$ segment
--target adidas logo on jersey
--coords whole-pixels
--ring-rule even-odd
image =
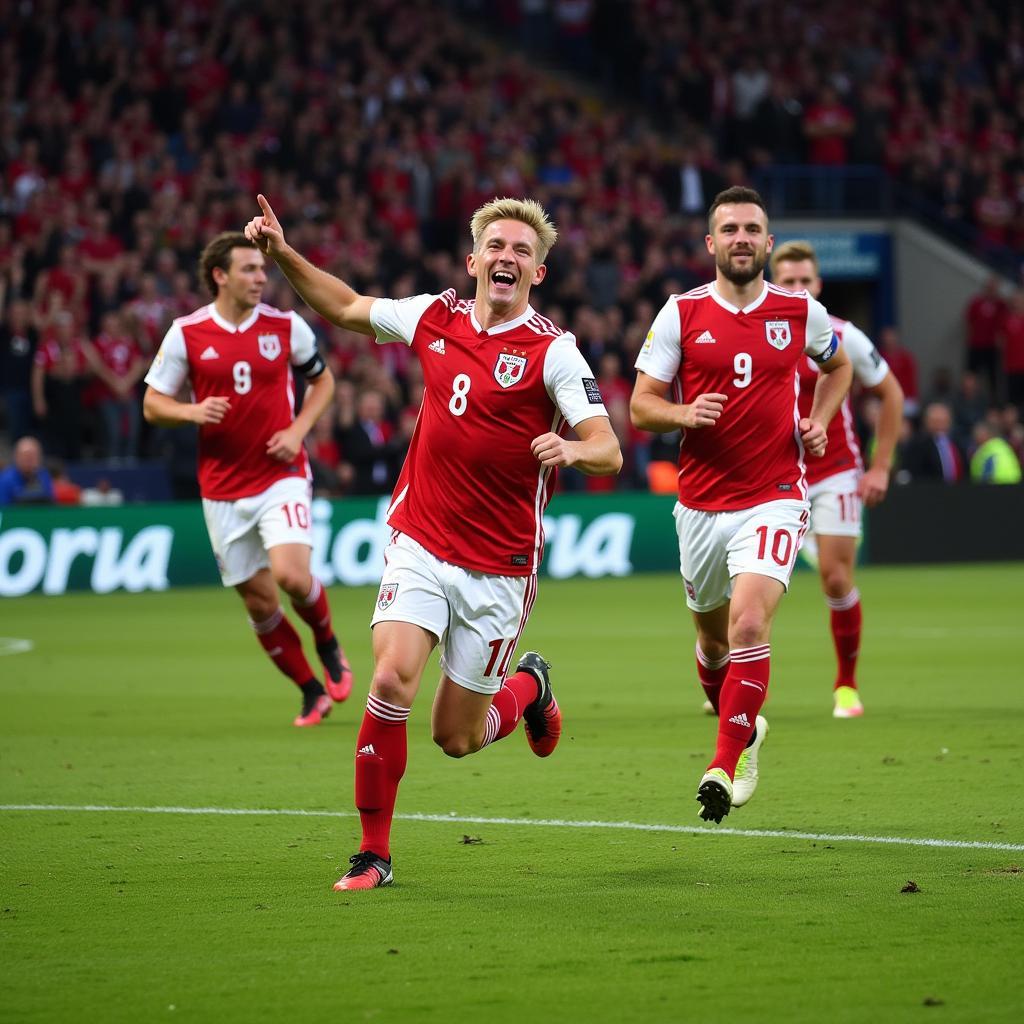
[[[712,344],[716,343],[716,340],[709,330],[706,330],[695,339],[695,344]]]
[[[208,346],[200,355],[200,360],[210,360],[219,358],[219,354],[213,346]]]
[[[371,743],[359,748],[357,754],[363,755],[376,756],[376,752],[374,747]]]
[[[745,712],[742,712],[728,719],[730,723],[739,725],[750,729],[750,724]]]
[[[431,343],[428,347],[430,351],[436,352],[441,355],[445,355],[445,340],[440,338]]]

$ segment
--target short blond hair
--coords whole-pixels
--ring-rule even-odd
[[[556,229],[542,205],[535,200],[510,198],[506,197],[493,199],[476,210],[470,221],[470,230],[475,251],[487,228],[493,222],[504,219],[513,220],[523,223],[534,230],[538,238],[537,263],[542,264],[550,250],[557,240],[558,234]]]
[[[780,263],[787,262],[801,262],[807,260],[812,262],[816,276],[819,276],[819,264],[815,249],[809,241],[801,240],[791,240],[775,248],[770,256],[769,267],[773,278],[777,276],[777,268]]]

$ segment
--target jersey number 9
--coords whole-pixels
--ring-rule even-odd
[[[251,391],[252,387],[252,376],[251,365],[245,361],[239,361],[234,364],[232,370],[234,381],[234,389],[237,394],[244,395]]]
[[[732,383],[738,388],[745,388],[750,384],[752,376],[752,359],[751,355],[745,352],[740,352],[735,355],[734,362],[734,370],[736,375]]]

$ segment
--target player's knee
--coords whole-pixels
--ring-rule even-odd
[[[844,565],[823,572],[822,577],[823,589],[829,598],[837,599],[845,597],[853,587],[852,577]]]
[[[435,732],[433,736],[434,741],[448,757],[461,758],[474,753],[480,749],[481,744],[480,740],[466,735],[457,733],[453,734]]]
[[[248,615],[252,622],[258,625],[269,621],[278,609],[279,605],[276,599],[276,595],[269,597],[257,594],[245,595],[244,602]]]
[[[712,662],[717,662],[728,655],[730,646],[728,642],[702,633],[698,635],[698,645],[705,658]]]
[[[737,649],[753,646],[764,643],[768,631],[769,623],[763,610],[755,607],[741,611],[730,625],[730,648]]]
[[[406,682],[395,668],[385,665],[378,665],[375,669],[370,689],[371,693],[381,701],[400,707],[409,707],[411,703],[410,698],[409,688]]]
[[[303,600],[310,590],[310,583],[309,574],[304,571],[288,568],[278,570],[275,574],[275,583],[295,600]]]

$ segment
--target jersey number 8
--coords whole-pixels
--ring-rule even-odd
[[[468,404],[468,396],[471,386],[471,378],[466,373],[460,373],[453,379],[453,392],[449,404],[449,410],[455,416],[462,416],[466,411]]]

